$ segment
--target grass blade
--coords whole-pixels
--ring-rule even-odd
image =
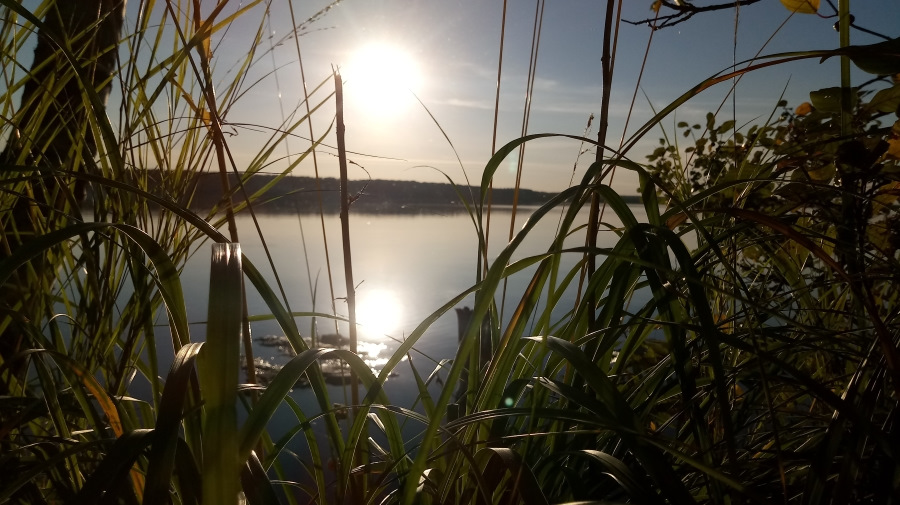
[[[204,400],[203,443],[203,496],[206,503],[237,504],[240,482],[239,478],[244,460],[238,458],[237,425],[236,407],[240,365],[240,350],[243,307],[242,300],[242,283],[241,252],[239,244],[214,244],[212,252],[206,342],[199,355],[198,362],[200,385]]]

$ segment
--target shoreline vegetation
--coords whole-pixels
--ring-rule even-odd
[[[591,31],[602,82],[595,139],[559,134],[525,135],[497,148],[474,187],[391,181],[348,181],[341,76],[337,71],[307,90],[299,41],[338,1],[329,3],[302,24],[294,18],[293,1],[144,2],[127,18],[123,0],[0,0],[0,60],[5,72],[0,133],[8,141],[0,160],[0,478],[0,503],[247,504],[509,505],[598,503],[679,504],[892,504],[900,494],[900,60],[900,37],[869,45],[850,45],[850,0],[822,3],[817,0],[651,2],[655,17],[627,27],[613,0]],[[367,254],[365,244],[351,244],[349,210],[460,203],[465,196],[477,245],[473,283],[451,294],[398,343],[377,372],[358,353],[352,256]],[[752,7],[838,19],[839,48],[763,55],[745,63],[722,61],[722,72],[699,82],[656,112],[613,152],[606,147],[621,85],[636,96],[644,83],[613,81],[614,64],[636,54],[618,39],[621,28],[647,30],[647,55],[654,31],[718,10],[734,10],[734,56],[737,52],[738,8]],[[342,241],[329,251],[325,224],[302,240],[321,240],[325,250],[322,282],[307,264],[309,304],[290,298],[269,249],[244,255],[234,215],[242,206],[236,171],[255,207],[296,211],[341,210]],[[703,123],[666,125],[689,101],[712,86],[736,88],[742,76],[761,68],[794,70],[793,61],[840,58],[840,85],[812,91],[796,108],[773,96],[771,114],[741,125],[730,93]],[[494,189],[492,205],[529,205],[529,219],[492,242],[491,207],[484,201],[495,176],[519,154],[518,172],[528,168],[524,144],[546,136],[567,139],[593,158],[559,194]],[[265,44],[295,53],[304,95],[285,114],[247,166],[236,167],[223,126],[257,84],[277,73]],[[201,243],[213,240],[205,326],[191,324],[188,309],[204,302],[186,295],[181,271]],[[288,341],[290,361],[256,380],[251,329],[264,321]],[[430,356],[427,343],[438,319],[472,300],[453,357]],[[334,136],[342,180],[291,178],[288,173],[319,173],[315,150]],[[641,183],[640,213],[611,187],[614,170],[629,170]],[[283,177],[254,176],[275,161],[295,133],[314,140],[302,148],[292,143]],[[396,371],[412,379],[409,404],[389,397],[385,384]],[[241,42],[237,19],[257,25],[244,52],[221,48],[220,41]],[[642,165],[633,150],[662,125],[664,137]],[[347,347],[310,347],[340,326],[349,328]],[[336,392],[326,368],[334,362],[349,368],[349,383]],[[290,36],[272,41],[270,19],[291,16]],[[539,254],[523,255],[546,222],[555,226]],[[530,66],[535,72],[544,2],[538,0]],[[496,92],[511,79],[502,66],[506,12],[504,1]],[[611,247],[599,241],[606,214],[617,219]],[[245,288],[265,302],[250,314]],[[84,185],[93,193],[90,212],[81,212]],[[420,259],[444,274],[438,252]],[[836,19],[808,18],[829,34]],[[302,398],[291,394],[301,380],[310,386]],[[870,75],[851,80],[851,63]],[[312,117],[334,129],[314,132]],[[527,97],[533,92],[536,74],[529,69]],[[212,205],[204,218],[189,210]]]
[[[465,208],[461,201],[461,196],[469,202],[480,200],[481,192],[480,187],[425,182],[371,179],[373,180],[348,180],[348,191],[352,196],[351,211],[365,213],[412,213],[430,209],[465,212]],[[255,174],[243,182],[243,191],[250,195],[262,193],[262,197],[252,202],[255,210],[272,213],[315,213],[320,211],[320,193],[322,211],[329,214],[340,213],[340,180],[336,178],[320,178],[318,184],[314,177]],[[195,189],[192,193],[184,197],[178,203],[196,211],[209,209],[223,204],[221,179],[219,174],[205,173],[198,175],[188,183]],[[550,201],[558,193],[544,192],[525,189],[495,188],[490,191],[493,206],[510,207],[515,203],[522,207],[537,207]],[[234,204],[238,206],[245,201],[236,176],[232,173],[229,177],[229,186],[232,190]],[[152,182],[160,179],[160,171],[149,171],[147,175],[152,187],[163,187]],[[639,204],[642,200],[636,195],[622,197],[627,204]]]

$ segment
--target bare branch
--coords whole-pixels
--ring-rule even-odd
[[[634,25],[641,25],[645,24],[655,30],[664,28],[676,25],[686,21],[698,13],[729,9],[741,6],[751,5],[762,0],[738,0],[730,2],[699,6],[689,3],[685,0],[658,0],[658,8],[664,8],[674,12],[636,21],[624,20],[622,21]]]

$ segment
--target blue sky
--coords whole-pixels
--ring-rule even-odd
[[[329,77],[333,64],[347,69],[362,46],[381,41],[406,50],[421,74],[413,89],[440,125],[459,153],[463,168],[425,108],[410,98],[390,114],[374,113],[359,97],[365,97],[364,83],[349,79],[345,87],[348,103],[345,117],[348,149],[373,156],[353,156],[373,178],[444,181],[440,171],[463,183],[463,170],[474,184],[490,155],[502,8],[502,0],[344,0],[300,39],[308,84],[314,85]],[[813,15],[792,15],[776,0],[766,0],[739,9],[736,35],[734,10],[701,14],[682,24],[654,32],[644,73],[637,89],[638,75],[651,33],[649,27],[621,24],[614,78],[608,144],[617,147],[624,133],[629,136],[651,116],[651,106],[661,108],[700,81],[731,66],[735,52],[739,61],[752,57],[768,42],[762,54],[838,47],[838,33],[831,28],[836,20]],[[556,0],[545,3],[529,133],[549,132],[582,135],[589,116],[600,112],[600,53],[605,2],[584,0]],[[733,107],[730,98],[718,120],[731,119],[734,109],[739,124],[768,117],[783,91],[792,106],[805,100],[810,90],[839,84],[837,58],[821,63],[812,59],[750,74],[740,82]],[[498,146],[520,136],[529,57],[536,1],[509,0],[498,128]],[[254,71],[261,74],[278,65],[278,84],[271,75],[260,83],[230,112],[227,121],[278,125],[281,108],[292,110],[299,103],[299,69],[293,44],[288,42],[262,58]],[[581,145],[570,139],[551,139],[528,143],[521,184],[532,189],[558,191],[568,186]],[[851,5],[857,24],[895,37],[900,21],[899,0],[855,0]],[[729,86],[721,85],[691,100],[661,125],[671,132],[676,121],[698,121],[721,104]],[[217,68],[227,68],[232,51],[245,51],[256,21],[230,31],[216,53]],[[634,21],[652,16],[650,0],[626,0],[621,17]],[[272,2],[273,41],[286,34],[289,22],[286,4]],[[231,140],[239,165],[253,150],[253,134],[243,133]],[[658,129],[645,136],[629,157],[641,163],[650,146],[656,145],[662,131]],[[612,185],[623,193],[634,193],[637,183],[630,174],[620,171]],[[515,159],[511,159],[498,176],[494,186],[507,187],[514,183]],[[296,2],[297,19],[305,19],[328,3]],[[337,176],[337,158],[322,153],[319,172],[326,176]],[[316,132],[323,132],[333,117],[327,106],[314,121]],[[862,45],[880,40],[854,30],[851,42]],[[593,158],[585,153],[574,172],[577,179]],[[299,167],[297,174],[312,174],[310,163]],[[350,177],[365,178],[367,174],[355,166]],[[301,151],[304,143],[298,140],[290,150]],[[596,122],[587,137],[596,138]],[[630,109],[631,119],[625,132],[625,119]],[[824,2],[820,13],[832,13]],[[857,73],[856,81],[869,78]]]

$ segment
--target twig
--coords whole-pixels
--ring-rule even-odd
[[[641,25],[646,24],[655,30],[665,28],[679,24],[688,20],[694,15],[698,13],[737,8],[756,3],[761,0],[740,0],[732,2],[702,6],[697,6],[682,0],[668,1],[670,0],[658,0],[654,7],[658,11],[662,6],[675,12],[675,13],[656,16],[636,21],[622,20],[626,23],[634,25]]]

